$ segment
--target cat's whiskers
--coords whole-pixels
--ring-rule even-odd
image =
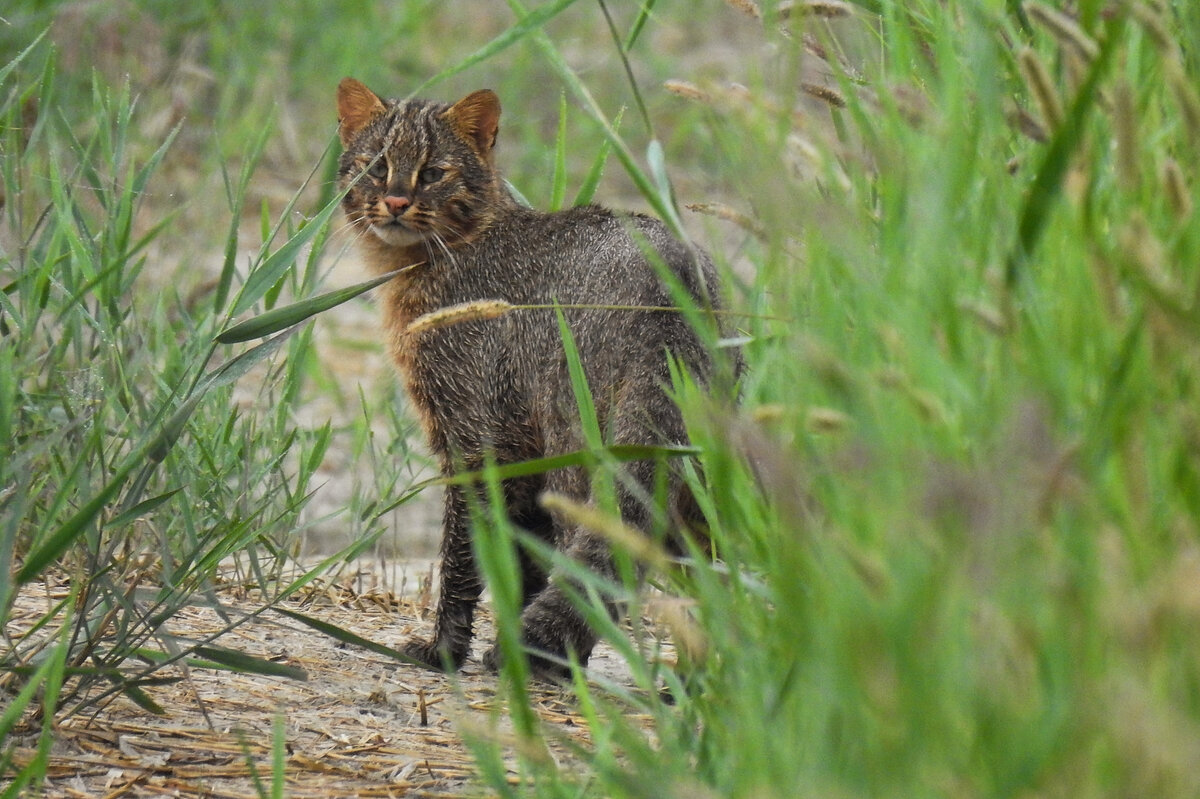
[[[334,235],[339,236],[346,236],[350,238],[350,244],[355,245],[360,240],[365,237],[369,230],[366,226],[358,223],[358,220],[352,219],[347,214],[340,225],[334,230]]]
[[[435,229],[431,229],[426,239],[427,242],[432,241],[439,249],[451,266],[455,266],[457,262],[453,252],[439,231]],[[431,260],[434,254],[431,250],[430,254]]]
[[[449,243],[446,238],[451,238],[458,245],[466,244],[470,241],[465,232],[455,225],[447,224],[447,220],[443,218],[434,220],[433,228],[441,240],[443,245],[449,247]]]

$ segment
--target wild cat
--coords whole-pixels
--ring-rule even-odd
[[[663,223],[642,215],[620,214],[592,205],[548,214],[520,205],[507,190],[493,161],[501,108],[494,92],[480,89],[455,103],[385,99],[348,77],[338,87],[339,132],[344,148],[339,171],[344,210],[369,266],[380,274],[416,264],[383,286],[382,306],[388,346],[444,474],[481,468],[488,459],[501,464],[572,452],[585,446],[561,333],[554,314],[543,310],[485,314],[451,324],[410,326],[414,320],[443,308],[496,300],[516,305],[563,305],[603,430],[614,444],[687,444],[688,438],[679,408],[669,395],[671,359],[684,366],[699,384],[707,384],[715,371],[712,354],[678,311],[627,311],[631,306],[661,310],[677,304],[647,254],[648,248],[700,306],[719,308],[719,278],[708,256],[674,238]],[[407,642],[404,652],[429,667],[458,669],[469,655],[475,608],[483,586],[473,553],[469,492],[483,502],[483,490],[453,485],[446,488],[439,597],[432,638]],[[568,652],[586,663],[597,638],[560,583],[526,552],[519,551],[523,591],[522,636],[537,674],[561,677]],[[613,558],[603,538],[540,507],[538,497],[549,490],[586,503],[592,498],[590,477],[581,467],[503,481],[504,510],[512,521],[602,575],[613,576]],[[649,530],[652,510],[647,497],[665,496],[675,526],[704,527],[694,500],[676,470],[657,475],[653,460],[629,463],[627,480],[617,480],[616,495],[624,523]],[[495,668],[499,654],[494,646],[484,660]]]

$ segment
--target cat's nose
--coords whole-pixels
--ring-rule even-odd
[[[398,216],[402,214],[405,209],[412,203],[408,198],[401,196],[394,196],[390,195],[384,197],[383,200],[389,212],[394,216]]]

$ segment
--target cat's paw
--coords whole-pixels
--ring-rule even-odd
[[[503,664],[504,660],[499,644],[495,643],[484,654],[483,659],[483,663],[486,669],[492,672],[499,672]]]
[[[566,658],[565,654],[556,655],[548,657],[537,654],[537,651],[548,652],[544,647],[526,642],[526,646],[531,676],[535,679],[551,683],[562,684],[571,682],[571,668],[565,664]],[[501,648],[497,642],[484,653],[483,662],[486,668],[494,672],[499,672],[503,666],[505,659]],[[536,651],[527,651],[531,649]]]
[[[402,654],[415,661],[415,665],[420,665],[435,671],[448,672],[456,671],[466,659],[466,652],[456,653],[436,640],[430,640],[415,638],[405,643],[401,649]]]

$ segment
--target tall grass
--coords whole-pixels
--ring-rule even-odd
[[[660,585],[689,604],[691,620],[675,626],[703,641],[700,670],[671,707],[654,694],[601,698],[578,683],[595,742],[584,777],[559,769],[533,746],[524,762],[527,795],[683,796],[914,795],[1193,795],[1200,718],[1197,625],[1197,358],[1195,181],[1196,55],[1176,31],[1194,30],[1196,11],[1186,4],[1081,4],[1072,16],[1045,4],[883,3],[755,6],[775,56],[748,90],[676,82],[676,90],[703,103],[741,194],[723,213],[754,233],[736,255],[754,266],[740,301],[751,337],[742,411],[732,416],[683,388],[706,473],[703,497],[719,562],[657,575]],[[631,650],[625,631],[607,630],[644,689],[668,676],[646,661],[650,639]],[[654,183],[652,145],[640,186],[654,204],[670,200]],[[654,719],[650,735],[626,719],[627,702]],[[812,86],[799,66],[816,62],[830,77]],[[563,72],[554,43],[541,39],[546,57]],[[593,586],[633,602],[627,586]]]
[[[511,27],[489,30],[434,74],[430,94],[506,59],[513,87],[555,79],[570,103],[559,138],[518,121],[505,150],[541,151],[545,174],[518,181],[532,198],[590,197],[609,152],[628,188],[674,225],[696,231],[711,221],[711,249],[726,262],[749,363],[737,412],[676,380],[703,470],[689,468],[718,558],[666,569],[652,540],[619,548],[627,580],[611,585],[546,552],[579,586],[581,604],[631,669],[634,688],[574,682],[593,743],[566,767],[547,755],[549,731],[529,708],[520,658],[506,658],[505,675],[522,780],[511,785],[501,749],[486,731],[471,730],[482,777],[503,796],[1195,795],[1200,721],[1200,527],[1196,184],[1200,13],[1192,4],[1078,2],[1067,13],[1044,2],[854,2],[607,5],[629,70],[579,71],[568,54],[576,26],[609,34],[605,11],[589,3],[510,4]],[[117,689],[152,709],[151,674],[115,668],[156,648],[173,658],[168,611],[209,586],[216,561],[229,556],[269,587],[331,431],[298,429],[289,416],[312,345],[306,328],[268,345],[218,343],[282,335],[319,303],[263,315],[283,292],[313,294],[330,193],[310,205],[309,226],[279,225],[242,281],[227,258],[218,290],[193,302],[135,290],[176,217],[145,205],[144,190],[172,141],[132,149],[130,97],[97,80],[90,126],[24,102],[30,95],[52,96],[60,78],[43,44],[4,77],[4,342],[0,356],[0,559],[25,564],[0,579],[69,576],[40,633],[10,644],[12,703],[0,716],[0,735],[39,702],[49,720]],[[630,83],[655,55],[652,35],[689,14],[715,29],[752,27],[735,85],[677,72],[674,129],[656,117],[659,85]],[[513,542],[504,519],[480,517],[479,547],[501,623],[514,617]],[[220,147],[237,150],[246,168],[226,178],[230,253],[251,186],[261,117]],[[683,677],[659,662],[654,612],[690,660]],[[232,383],[252,364],[264,393],[247,413],[231,407]],[[631,608],[632,634],[593,609],[606,594]],[[621,540],[610,509],[561,508]],[[617,458],[596,443],[587,459],[602,480],[620,479]],[[721,187],[720,196],[689,197],[679,187]],[[662,594],[638,591],[635,562]],[[618,126],[618,98],[640,110]],[[693,199],[726,221],[688,214]],[[257,320],[230,333],[234,309]],[[11,603],[12,583],[0,583],[0,610]],[[297,66],[319,83],[313,60]],[[37,778],[35,762],[13,784]]]
[[[2,73],[4,260],[1,267],[0,422],[5,439],[0,465],[0,619],[5,626],[1,689],[13,696],[0,718],[7,795],[17,795],[43,774],[54,721],[101,708],[120,695],[161,714],[152,693],[163,666],[178,662],[297,677],[303,672],[224,649],[216,639],[250,617],[228,612],[224,628],[197,641],[173,634],[171,616],[199,595],[214,600],[218,570],[259,590],[264,608],[316,576],[318,569],[297,574],[291,568],[314,475],[331,440],[331,428],[302,429],[293,418],[311,349],[311,329],[297,324],[317,308],[295,308],[283,318],[259,316],[263,342],[234,349],[223,342],[240,340],[232,318],[274,304],[283,292],[311,294],[336,201],[329,201],[306,225],[295,225],[290,204],[277,224],[264,220],[263,239],[244,280],[236,278],[239,214],[259,152],[247,152],[241,177],[228,177],[231,230],[224,267],[207,290],[147,292],[141,284],[173,254],[159,240],[185,217],[179,208],[148,207],[149,186],[175,139],[174,133],[146,148],[129,88],[93,84],[90,119],[82,123],[48,104],[57,89],[54,51],[39,40],[5,66]],[[12,640],[7,622],[18,588],[41,583],[46,610],[31,630]],[[44,719],[39,756],[22,768],[9,767],[10,733],[25,714]],[[257,382],[257,388],[234,394],[237,383]]]

